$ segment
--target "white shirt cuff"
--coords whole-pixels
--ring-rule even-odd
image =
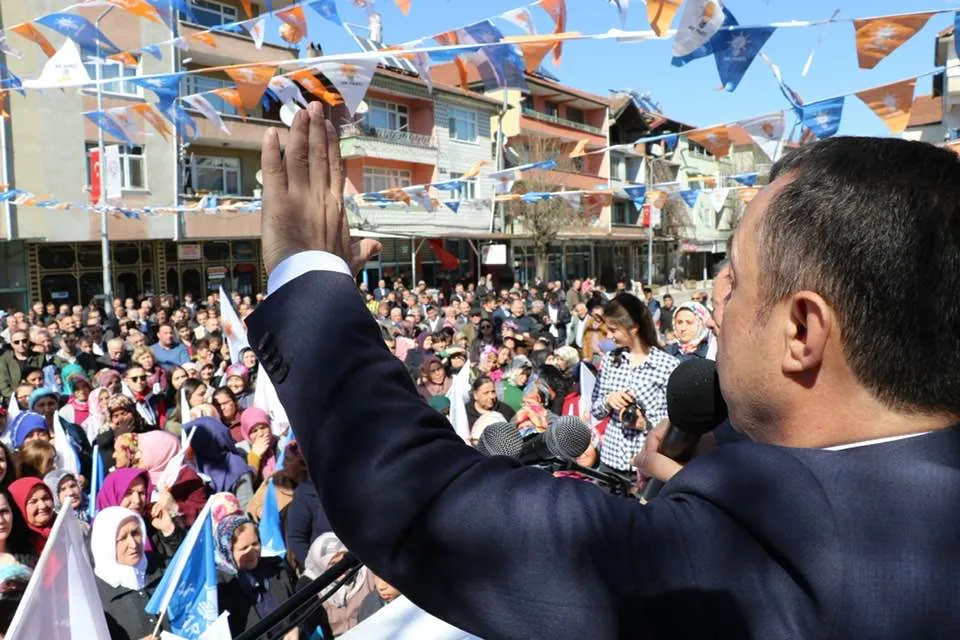
[[[335,254],[323,251],[303,251],[285,258],[268,276],[268,295],[274,293],[287,283],[310,271],[329,271],[343,274],[352,278],[353,276],[348,266],[344,260]]]

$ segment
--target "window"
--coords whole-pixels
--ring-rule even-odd
[[[377,100],[369,100],[369,109],[364,118],[366,127],[395,131],[408,131],[409,119],[407,106],[394,103]]]
[[[450,138],[455,140],[469,142],[475,142],[477,138],[477,116],[476,112],[466,110],[455,107],[448,107],[448,125]]]
[[[557,117],[559,112],[559,108],[557,104],[549,102],[544,102],[543,104],[542,113],[551,116]]]
[[[615,201],[613,206],[612,217],[612,224],[617,225],[636,225],[639,218],[639,213],[632,202],[619,201]]]
[[[566,119],[573,122],[584,124],[585,120],[584,112],[582,110],[572,107],[568,106],[566,109]]]
[[[450,192],[450,198],[465,201],[473,200],[475,196],[475,181],[470,180],[462,183],[458,194],[455,190]],[[462,177],[464,173],[454,172],[449,173],[451,181]]]
[[[229,80],[205,76],[193,75],[188,75],[184,77],[182,85],[182,93],[185,95],[208,92],[221,88],[235,86],[235,83]],[[226,102],[223,98],[211,93],[207,93],[203,96],[210,102],[214,109],[220,113],[230,115],[237,115],[237,111],[235,107]]]
[[[383,191],[389,189],[406,187],[411,185],[411,176],[410,171],[406,170],[391,169],[376,167],[364,167],[363,172],[363,188],[365,193]]]
[[[211,194],[232,195],[238,196],[242,195],[241,174],[241,160],[238,158],[196,155],[191,158],[191,186],[195,192],[204,191]]]
[[[127,80],[138,75],[139,65],[133,66],[124,64],[118,61],[110,60],[103,60],[100,65],[101,78],[106,80],[116,78],[118,79],[102,84],[104,93],[130,97],[143,97],[142,89]],[[96,79],[96,62],[90,61],[84,65],[91,79]],[[96,89],[84,89],[90,93]]]
[[[147,189],[145,156],[143,146],[137,145],[119,145],[119,151],[121,170],[121,180],[122,188],[126,190],[142,190]],[[90,186],[89,159],[90,151],[97,148],[97,143],[87,142],[86,147],[86,154],[89,161],[85,164],[86,178],[86,184]]]
[[[214,27],[238,21],[237,20],[237,8],[210,0],[191,0],[191,5],[195,19],[196,24],[207,27]]]

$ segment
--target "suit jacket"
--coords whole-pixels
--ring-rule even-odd
[[[960,519],[960,429],[953,428],[903,440],[841,451],[801,450],[750,443],[720,447],[688,464],[649,506],[609,495],[582,480],[558,479],[503,457],[485,458],[462,442],[446,419],[423,404],[403,367],[386,349],[349,276],[313,270],[276,289],[248,320],[250,338],[288,413],[334,530],[359,558],[424,609],[482,638],[879,638],[883,637],[952,638],[960,636],[956,597],[960,589],[958,530]]]

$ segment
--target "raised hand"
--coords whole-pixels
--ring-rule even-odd
[[[332,253],[343,259],[354,274],[381,250],[380,243],[367,239],[352,244],[343,205],[344,176],[337,133],[332,123],[324,118],[321,102],[312,102],[308,108],[297,113],[293,121],[285,153],[281,153],[278,130],[271,128],[265,132],[261,155],[263,182],[262,242],[264,265],[269,274],[284,259],[302,251],[317,250]]]

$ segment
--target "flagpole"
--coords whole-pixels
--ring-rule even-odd
[[[98,162],[100,166],[99,179],[100,201],[96,204],[100,205],[100,227],[104,301],[105,310],[108,314],[112,308],[113,292],[109,245],[108,221],[106,203],[106,173],[104,169],[104,141],[103,128],[98,126]],[[96,95],[97,109],[102,115],[103,109],[102,62],[100,38],[96,39]],[[100,30],[100,22],[116,8],[111,5],[100,14],[95,21],[95,25],[98,31]]]

